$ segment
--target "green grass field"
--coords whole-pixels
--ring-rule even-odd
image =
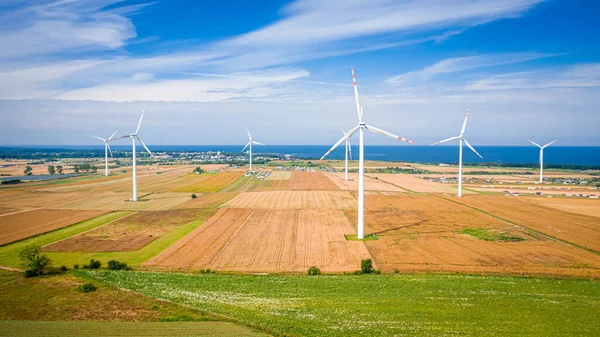
[[[440,335],[496,336],[519,335],[554,336],[585,336],[600,335],[600,283],[573,279],[545,279],[451,275],[391,275],[351,276],[347,275],[310,277],[302,276],[246,276],[236,275],[93,271],[81,271],[79,275],[123,289],[139,292],[152,297],[186,305],[229,317],[244,324],[283,335],[322,336],[421,335],[427,336]]]
[[[61,337],[65,336],[76,337],[117,336],[134,336],[155,337],[171,336],[175,337],[192,336],[220,336],[224,337],[251,336],[268,336],[261,333],[255,332],[228,322],[60,322],[18,321],[0,321],[0,335],[6,337],[36,336],[45,337]]]

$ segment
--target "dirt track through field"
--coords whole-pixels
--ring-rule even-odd
[[[25,212],[15,213],[0,217],[0,245],[23,239],[40,234],[65,227],[107,213],[103,211],[80,211],[40,209]]]
[[[353,230],[341,210],[261,210],[239,209],[221,209],[213,218],[180,241],[147,263],[149,265],[176,268],[190,268],[194,269],[209,268],[217,270],[248,272],[304,272],[313,265],[327,272],[337,272],[352,271],[359,268],[361,260],[370,256],[362,242],[345,240],[344,234],[353,234]]]

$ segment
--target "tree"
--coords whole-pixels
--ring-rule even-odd
[[[32,167],[28,165],[28,167],[27,165],[24,171],[24,174],[30,176],[28,175],[32,175]]]
[[[59,165],[57,166],[56,167],[57,173],[62,175],[63,173],[63,166]]]
[[[90,168],[91,173],[96,173],[97,171],[97,167],[95,165],[91,165]]]
[[[205,173],[205,169],[204,171],[201,167],[196,167],[194,171],[194,173],[199,174]]]
[[[74,173],[80,173],[79,165],[78,164],[74,164],[73,167]]]
[[[49,175],[54,175],[56,173],[55,166],[51,165],[48,166],[48,171]]]
[[[20,259],[25,262],[29,269],[26,273],[26,275],[34,276],[43,275],[46,267],[51,263],[50,259],[45,255],[40,255],[40,251],[41,247],[36,245],[32,245],[24,248],[19,254]]]

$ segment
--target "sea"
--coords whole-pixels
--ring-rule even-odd
[[[365,145],[365,160],[396,161],[437,164],[442,163],[458,163],[458,146],[441,146],[407,145],[399,146]],[[463,163],[534,164],[539,162],[539,148],[532,146],[477,146],[476,150],[482,155],[483,160],[476,156],[466,145],[463,149]],[[550,146],[544,150],[544,164],[550,164],[600,166],[600,146]],[[267,145],[263,146],[255,145],[253,149],[254,154],[266,153],[283,155],[288,154],[297,158],[318,160],[332,145]],[[170,151],[183,152],[206,152],[210,151],[233,152],[240,152],[244,145],[148,145],[153,152],[166,152]],[[52,146],[23,146],[22,147],[47,149],[104,150],[103,145],[74,146],[68,145],[61,146],[54,145]],[[330,159],[344,159],[344,144],[342,144],[326,158]],[[130,151],[131,147],[124,145],[115,145],[111,147],[117,151]],[[358,159],[358,146],[351,146],[353,159]],[[144,151],[140,146],[137,151]],[[13,148],[22,146],[11,146]]]

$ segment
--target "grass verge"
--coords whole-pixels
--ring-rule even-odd
[[[480,239],[486,241],[512,242],[518,242],[527,240],[525,238],[511,234],[505,231],[492,230],[488,229],[483,229],[465,228],[458,233],[469,235]]]
[[[281,335],[324,336],[421,335],[442,335],[505,336],[509,335],[566,336],[600,335],[600,283],[582,280],[567,280],[455,275],[381,275],[346,276],[341,275],[321,276],[259,276],[239,275],[93,271],[82,271],[77,274],[86,278],[152,297],[204,310],[231,318],[239,322]]]

